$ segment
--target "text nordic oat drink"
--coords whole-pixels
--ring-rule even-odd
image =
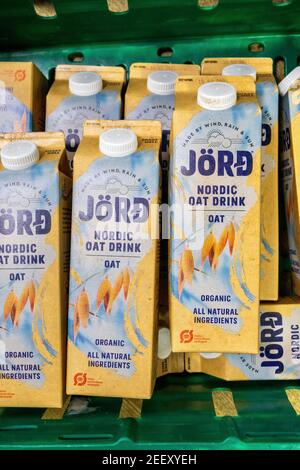
[[[151,396],[156,376],[158,279],[158,211],[151,213],[159,202],[160,169],[159,162],[159,152],[161,141],[161,126],[159,122],[143,121],[87,121],[84,128],[84,136],[74,161],[74,182],[69,309],[67,391],[71,394],[147,398]]]
[[[62,133],[21,133],[0,135],[1,162],[0,169],[0,344],[4,350],[0,360],[0,406],[23,407],[62,407],[65,387],[65,356],[66,318],[69,266],[69,251],[71,210],[71,180],[67,175],[69,170],[64,149],[64,137]]]
[[[260,198],[261,130],[261,112],[255,96],[255,84],[251,78],[211,77],[183,77],[178,79],[176,89],[176,106],[173,119],[170,173],[171,233],[170,256],[170,314],[173,351],[222,352],[242,352],[257,353],[258,347]]]
[[[278,91],[275,79],[273,75],[273,62],[271,58],[207,58],[202,61],[202,74],[207,75],[242,76],[251,76],[256,83],[257,98],[262,110],[262,148],[261,215],[261,239],[260,300],[278,300],[279,254],[278,242],[279,234],[278,193]]]
[[[300,67],[297,67],[279,83],[279,91],[282,97],[281,100],[281,165],[286,218],[287,223],[288,237],[289,253],[291,264],[293,287],[295,293],[300,296],[300,216],[299,212],[300,190],[300,164],[299,141],[300,117]]]
[[[228,380],[293,380],[300,378],[300,304],[297,298],[288,297],[280,299],[275,303],[261,303],[260,309],[259,350],[259,354],[225,354],[218,357],[207,358],[201,357],[201,353],[187,353],[185,356],[186,370],[189,372],[202,372]]]
[[[45,108],[45,101],[48,84],[46,79],[36,66],[30,62],[0,62],[0,132],[5,133],[19,132],[40,131],[44,130]]]
[[[65,133],[67,155],[72,169],[73,165],[73,158],[82,136],[83,126],[84,122],[89,119],[120,119],[122,114],[122,108],[121,93],[125,79],[125,70],[121,67],[64,65],[58,65],[55,71],[55,80],[47,96],[46,117],[46,131],[61,131]]]

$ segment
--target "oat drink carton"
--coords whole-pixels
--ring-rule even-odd
[[[256,84],[257,98],[262,110],[262,160],[261,175],[262,179],[261,194],[261,244],[260,301],[274,301],[278,299],[279,255],[279,224],[278,201],[278,88],[273,73],[273,60],[269,58],[207,58],[202,61],[202,73],[206,75],[219,74],[226,76],[251,76]]]
[[[160,180],[159,152],[161,141],[161,126],[159,122],[143,121],[87,121],[84,128],[84,136],[74,160],[74,196],[73,201],[68,344],[67,390],[69,394],[141,398],[147,398],[151,396],[156,376],[158,298],[158,264],[159,248],[158,211]]]
[[[260,303],[259,354],[223,354],[187,353],[185,358],[186,368],[187,372],[204,372],[208,374],[228,380],[295,380],[300,378],[300,307],[299,300],[295,297],[280,298],[277,303]]]
[[[284,199],[288,236],[289,253],[291,265],[293,288],[295,294],[300,296],[300,216],[299,212],[300,196],[300,169],[299,136],[300,114],[300,67],[297,67],[281,81],[279,85],[279,90],[281,97],[281,170],[282,174]]]
[[[19,134],[0,134],[1,161],[0,166],[0,297],[1,301],[0,320],[0,407],[62,407],[65,390],[65,361],[68,288],[70,227],[71,213],[71,179],[65,153],[63,133],[23,133]]]
[[[56,67],[55,76],[55,80],[47,96],[46,117],[46,131],[61,131],[65,133],[67,155],[72,169],[73,165],[73,158],[82,136],[83,126],[84,122],[88,119],[120,119],[122,114],[122,106],[121,93],[125,79],[125,71],[122,67],[69,65],[60,65]]]
[[[48,82],[40,70],[32,62],[0,62],[0,133],[24,132],[35,131],[44,131],[45,109],[45,104]]]
[[[214,76],[182,77],[177,80],[176,99],[171,139],[170,190],[171,239],[170,248],[170,312],[172,343],[172,350],[176,352],[239,352],[258,353],[260,232],[261,110],[257,101],[254,81],[249,77],[238,78]]]

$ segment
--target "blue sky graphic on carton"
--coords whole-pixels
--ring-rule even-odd
[[[267,337],[270,341],[261,341],[260,346],[260,353],[256,355],[246,354],[226,354],[224,355],[232,365],[238,368],[251,380],[276,380],[300,377],[299,331],[300,325],[300,308],[294,308],[290,315],[281,315],[277,313],[276,321],[281,324],[276,327],[273,320],[273,331],[273,336],[270,331],[271,327],[268,325]],[[293,343],[296,336],[297,338],[298,346],[296,349]],[[261,324],[260,331],[262,332],[264,328]],[[276,313],[276,303],[273,309]],[[270,312],[271,319],[274,312]],[[278,316],[281,322],[278,322]]]
[[[215,152],[219,148],[225,149],[250,150],[253,157],[261,144],[261,136],[258,126],[251,126],[251,120],[256,114],[256,103],[244,103],[227,110],[216,113],[207,110],[203,110],[192,118],[188,125],[175,137],[170,172],[170,198],[171,204],[180,200],[189,205],[189,210],[201,210],[206,207],[193,202],[197,199],[197,184],[212,185],[212,179],[207,179],[196,174],[186,177],[182,176],[180,170],[181,166],[187,166],[188,152],[191,148],[200,154],[200,150]],[[231,296],[230,309],[234,309],[237,313],[232,318],[232,322],[228,324],[218,324],[222,329],[233,332],[238,332],[242,326],[239,311],[242,306],[242,301],[235,294],[231,285],[230,266],[234,263],[235,271],[241,287],[244,293],[250,301],[254,300],[253,294],[243,282],[243,267],[238,258],[233,261],[230,256],[228,247],[226,247],[218,261],[218,270],[211,269],[208,258],[201,266],[201,244],[198,249],[192,248],[194,263],[197,268],[193,274],[193,280],[192,284],[186,283],[180,297],[178,289],[179,260],[183,250],[194,240],[195,232],[189,227],[185,230],[184,239],[175,238],[174,226],[179,226],[179,220],[174,213],[172,222],[171,247],[172,268],[171,285],[172,292],[192,313],[196,307],[200,312],[200,317],[205,316],[209,306],[204,297],[207,292],[212,295],[225,294]],[[257,202],[257,196],[253,188],[240,181],[238,194],[242,194],[246,199],[246,205],[245,209],[230,207],[230,211],[218,207],[218,214],[222,213],[227,224],[232,222],[236,225],[237,229],[242,222],[244,214]],[[205,212],[204,219],[204,224],[200,230],[205,237],[210,231],[220,230],[223,226],[209,221]],[[214,176],[216,184],[232,185],[236,183],[233,178]],[[208,214],[213,207],[208,204],[207,209]],[[190,199],[191,195],[195,196],[194,200]],[[177,180],[176,185],[173,180]]]
[[[121,100],[118,91],[106,91],[104,90],[99,93],[91,96],[83,97],[72,95],[63,99],[59,105],[46,119],[46,131],[61,131],[65,133],[67,154],[70,161],[73,157],[82,137],[83,125],[86,120],[99,120],[104,119],[113,120],[117,120],[121,118]]]
[[[24,309],[19,318],[18,326],[14,326],[11,316],[4,321],[3,308],[6,297],[12,289],[19,297],[25,284],[29,281],[33,280],[37,288],[48,267],[53,263],[56,255],[53,248],[43,240],[47,235],[12,234],[7,236],[1,235],[0,272],[0,296],[2,307],[0,315],[0,339],[5,342],[5,348],[8,354],[6,361],[7,373],[20,373],[20,380],[22,380],[22,367],[29,366],[34,367],[24,381],[33,387],[42,387],[45,378],[42,371],[43,365],[56,357],[56,351],[47,339],[47,331],[40,304],[36,305],[32,314],[28,300],[26,303]],[[5,170],[0,173],[0,196],[1,216],[15,210],[35,210],[46,209],[52,214],[56,209],[59,202],[58,183],[58,175],[55,162],[45,161],[38,164],[21,172],[16,172]],[[4,255],[11,246],[11,253],[17,253],[17,247],[31,246],[35,244],[35,252],[44,257],[45,264],[28,265],[20,264],[18,256],[10,254],[6,260]],[[45,354],[35,343],[33,330],[36,332]],[[22,272],[26,272],[24,281],[18,278]],[[14,358],[19,353],[26,353],[25,357],[19,358]],[[15,279],[11,279],[13,273]]]
[[[262,125],[267,127],[270,126],[272,133],[272,127],[276,124],[278,124],[278,90],[276,85],[271,81],[259,81],[256,85],[257,96],[262,109]],[[262,177],[267,176],[268,172],[271,171],[276,163],[273,155],[268,154],[266,145],[269,137],[266,135],[266,131],[263,127],[262,136],[262,167],[264,168],[264,172],[262,172]],[[261,257],[268,261],[270,257],[274,254],[274,247],[270,246],[270,242],[266,237],[266,230],[264,222],[263,214],[262,213],[261,241],[263,246],[267,253],[267,256],[261,253]],[[265,273],[261,271],[261,278]]]
[[[0,93],[0,132],[6,133],[17,132],[21,132],[32,131],[32,114],[28,108],[20,101],[10,92],[10,91],[6,90]]]
[[[86,211],[86,201],[88,196],[94,195],[95,199],[99,201],[99,196],[109,195],[109,203],[114,204],[115,198],[120,197],[128,199],[132,205],[129,213],[131,220],[136,210],[133,205],[134,197],[146,197],[149,203],[158,190],[157,174],[159,170],[154,151],[142,151],[126,157],[118,158],[104,157],[94,160],[85,173],[75,181],[73,197],[73,224],[71,250],[71,268],[80,276],[81,284],[71,274],[70,281],[70,296],[68,334],[70,340],[91,360],[104,362],[110,353],[128,355],[120,360],[121,366],[113,370],[120,375],[128,376],[134,373],[134,362],[131,355],[142,353],[142,347],[147,346],[147,341],[139,330],[134,302],[129,306],[122,291],[115,300],[110,314],[106,311],[103,302],[97,310],[96,301],[96,294],[100,284],[107,275],[113,285],[122,270],[128,268],[133,277],[139,262],[151,248],[151,240],[137,240],[141,245],[139,252],[115,252],[112,239],[117,232],[133,233],[136,229],[133,222],[125,226],[120,223],[117,231],[113,221],[105,222],[98,221],[94,218],[86,223],[79,219],[79,211]],[[74,338],[74,308],[79,294],[83,288],[88,292],[90,303],[90,313],[87,327],[79,328],[78,334]],[[131,342],[126,333],[125,321],[125,315],[132,328],[135,338],[135,345]],[[94,237],[95,231],[102,234],[109,233],[108,238],[102,248]],[[114,346],[99,344],[99,339],[109,339],[119,341],[118,345]],[[108,257],[117,269],[111,266],[105,267],[104,261]],[[110,367],[106,364],[98,367]]]
[[[126,116],[126,119],[131,120],[157,120],[161,122],[162,126],[162,168],[163,170],[168,168],[168,154],[169,140],[171,125],[175,104],[175,95],[170,95],[162,96],[152,94],[154,95],[148,95],[140,101],[137,107]]]

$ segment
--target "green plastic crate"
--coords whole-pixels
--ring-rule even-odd
[[[205,56],[273,56],[276,74],[291,70],[297,65],[300,48],[300,0],[178,0],[107,0],[13,0],[2,0],[0,12],[0,60],[32,60],[51,80],[54,67],[60,63],[108,64],[129,66],[134,61],[200,63]],[[298,382],[243,382],[229,383],[200,374],[167,376],[158,380],[153,399],[143,402],[141,418],[119,419],[121,400],[93,398],[86,404],[85,414],[73,415],[66,414],[60,419],[43,419],[45,410],[31,409],[0,409],[0,449],[242,449],[300,449],[300,419],[287,397],[286,388],[297,389]],[[213,401],[213,391],[222,389],[231,390],[238,416],[216,417]],[[124,12],[111,12],[116,3],[126,8]],[[288,261],[282,260],[282,274],[288,268]]]
[[[143,401],[141,418],[119,419],[121,400],[109,398],[91,398],[85,413],[71,416],[65,414],[61,420],[42,420],[44,410],[34,409],[8,409],[0,411],[0,449],[112,449],[265,449],[300,449],[300,420],[287,398],[285,387],[295,387],[295,383],[273,383],[267,382],[253,383],[226,383],[201,374],[169,376],[159,380],[152,399]],[[232,391],[238,416],[216,417],[212,397],[212,391],[224,388]]]

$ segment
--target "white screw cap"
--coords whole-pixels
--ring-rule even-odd
[[[299,79],[300,79],[300,66],[298,66],[289,73],[278,85],[279,92],[281,96],[284,96],[288,91],[291,86]]]
[[[175,85],[177,77],[177,73],[170,71],[157,71],[149,74],[147,80],[147,88],[151,93],[164,96],[171,95],[175,93]]]
[[[159,328],[158,335],[158,358],[162,360],[166,359],[170,356],[171,352],[171,339],[170,332],[169,328],[165,327],[161,327],[163,328]]]
[[[256,69],[250,65],[246,64],[232,64],[223,68],[222,73],[223,76],[251,76],[256,82]]]
[[[221,356],[223,354],[221,353],[215,353],[211,352],[213,353],[199,353],[201,357],[205,358],[206,359],[215,359]]]
[[[1,153],[1,160],[3,165],[5,169],[17,171],[24,170],[30,167],[35,164],[39,161],[39,152],[38,148],[35,143],[25,140],[16,140],[8,143],[2,148]]]
[[[225,110],[230,108],[236,104],[237,99],[237,95],[236,90],[234,86],[228,83],[222,82],[209,82],[202,85],[198,88],[198,92],[197,99],[198,105],[208,110]]]
[[[132,130],[123,128],[115,128],[104,131],[100,136],[99,145],[100,151],[105,155],[112,157],[124,157],[132,154],[137,151],[138,146],[138,142],[136,134]]]
[[[102,79],[97,73],[93,72],[80,72],[72,74],[69,78],[69,88],[71,93],[78,96],[89,96],[94,95],[98,93],[102,90]]]

